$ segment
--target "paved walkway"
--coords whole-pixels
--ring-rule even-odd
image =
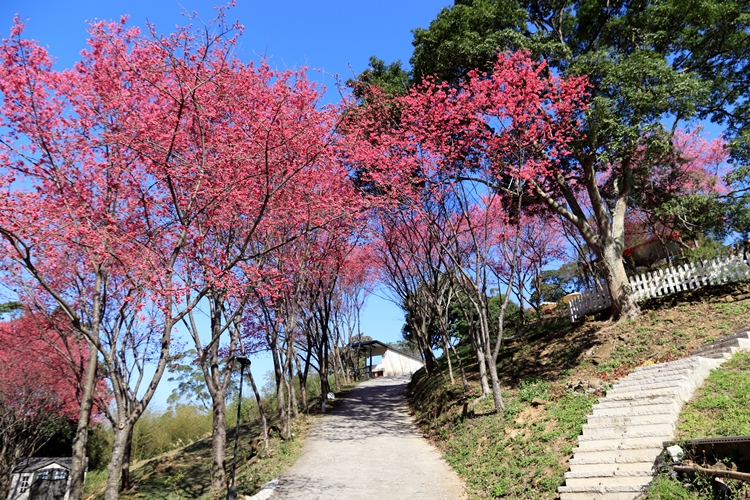
[[[304,444],[302,455],[282,477],[270,500],[344,499],[349,500],[431,500],[435,499],[456,500],[465,498],[463,484],[434,448],[418,433],[408,414],[404,393],[408,378],[376,378],[361,384],[351,391],[338,408],[317,422]]]

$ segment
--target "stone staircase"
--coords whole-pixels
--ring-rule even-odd
[[[739,350],[750,350],[750,327],[744,327],[738,332],[702,346],[687,357],[676,361],[639,367],[616,384],[593,408],[593,413],[589,415],[573,457],[570,461],[570,471],[565,474],[566,485],[558,488],[561,500],[632,500],[638,497],[650,483],[655,473],[652,466],[662,450],[662,442],[673,440],[675,428],[682,406],[702,384],[711,370],[717,367]]]

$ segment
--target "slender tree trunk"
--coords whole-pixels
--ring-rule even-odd
[[[120,491],[122,492],[130,490],[132,486],[130,475],[130,467],[132,448],[134,425],[132,425],[126,439],[125,447],[123,452],[122,467],[121,472],[122,478],[120,487]]]
[[[475,323],[465,311],[463,311],[464,317],[469,327],[469,335],[478,365],[480,375],[481,397],[487,396],[490,392],[490,387],[488,382],[486,361],[485,360],[485,350],[482,346],[483,342],[476,334]]]
[[[212,399],[212,450],[211,455],[212,459],[211,470],[211,490],[215,492],[226,488],[226,477],[224,464],[226,451],[226,413],[225,392],[221,390],[222,394]]]
[[[428,340],[425,339],[426,335],[423,330],[421,325],[416,324],[416,322],[413,322],[412,329],[417,339],[417,343],[423,356],[425,364],[425,370],[428,376],[430,376],[434,374],[436,370],[436,365],[435,358]]]
[[[444,350],[447,361],[450,380],[451,386],[455,385],[455,381],[452,367],[452,363],[450,357],[450,351],[448,346],[448,342],[447,335],[443,334]]]
[[[258,407],[262,425],[262,436],[264,444],[264,456],[268,454],[269,445],[268,426],[265,411],[261,397],[254,380],[250,367],[248,367],[248,375],[251,385]]]
[[[128,436],[132,431],[133,424],[123,417],[114,428],[114,433],[110,461],[107,468],[107,477],[105,491],[105,500],[117,500],[119,497],[119,489],[121,473],[125,451],[127,444]]]
[[[462,384],[464,392],[466,392],[469,390],[469,386],[464,367],[461,359],[451,341],[449,336],[447,336],[448,341],[448,345],[450,349],[453,353],[456,358],[458,364],[461,376]]]
[[[497,372],[497,367],[496,363],[491,354],[487,354],[487,362],[489,369],[491,383],[495,409],[502,411],[504,411],[505,407],[502,397],[501,389]]]
[[[277,415],[279,423],[283,424],[286,420],[286,396],[284,390],[284,376],[280,353],[277,339],[274,339],[272,343],[272,351],[274,370],[274,374],[276,385]]]
[[[488,396],[491,390],[488,382],[487,369],[486,355],[486,351],[480,347],[477,347],[476,352],[479,367],[480,377],[480,381],[482,392],[481,397]]]
[[[80,500],[83,495],[84,478],[87,466],[86,460],[89,424],[93,405],[96,385],[96,377],[98,361],[98,350],[88,341],[89,358],[85,372],[78,423],[72,445],[72,460],[70,492],[69,496],[70,500]]]
[[[340,351],[336,342],[333,345],[334,376],[335,388],[337,392],[341,390],[341,383],[340,378],[342,370],[342,364],[340,356]]]
[[[300,391],[301,403],[303,412],[307,413],[308,409],[308,404],[307,389],[306,385],[307,381],[307,376],[309,368],[310,355],[312,355],[308,349],[306,356],[304,371],[300,365],[299,358],[295,356],[295,363],[297,367],[298,376],[300,387]]]
[[[299,414],[296,391],[294,385],[294,367],[293,362],[296,357],[296,353],[293,346],[293,342],[289,340],[287,348],[286,362],[287,362],[286,370],[288,374],[288,387],[289,409],[294,418],[298,418]]]
[[[319,373],[320,381],[321,403],[321,413],[326,414],[327,393],[329,392],[328,371],[328,360],[327,337],[321,343],[320,356],[319,354],[320,362],[320,369]]]

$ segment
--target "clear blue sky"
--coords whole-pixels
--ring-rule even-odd
[[[304,1],[300,0],[278,0],[272,1],[238,0],[236,6],[229,11],[228,21],[237,20],[246,27],[236,53],[244,60],[258,60],[263,55],[269,58],[271,65],[280,68],[307,66],[311,69],[310,76],[329,87],[330,99],[336,99],[333,75],[338,74],[344,80],[366,69],[369,56],[374,55],[388,62],[400,60],[407,64],[411,54],[412,28],[426,27],[442,8],[453,3],[449,0],[379,0],[375,1],[341,0]],[[80,50],[85,47],[87,20],[117,19],[124,14],[130,15],[130,24],[144,27],[147,21],[155,24],[160,33],[170,33],[176,25],[188,22],[180,13],[187,11],[197,11],[201,18],[208,20],[214,16],[214,2],[198,0],[69,0],[1,0],[0,5],[0,36],[7,37],[15,14],[19,14],[27,26],[25,36],[40,41],[57,60],[58,69],[70,67],[78,60]],[[363,314],[363,333],[383,341],[399,340],[404,316],[399,308],[379,297],[371,297]],[[163,407],[171,389],[165,377],[151,407]],[[271,368],[269,360],[258,359],[252,368],[259,379]]]

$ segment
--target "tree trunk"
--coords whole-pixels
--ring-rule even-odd
[[[296,419],[299,415],[296,392],[294,385],[294,367],[293,362],[296,357],[296,354],[294,350],[292,341],[290,340],[288,344],[286,359],[287,364],[286,369],[288,376],[288,394],[289,402],[288,406],[292,416]]]
[[[120,487],[120,491],[123,492],[131,489],[132,488],[129,466],[130,468],[133,436],[134,426],[131,426],[130,431],[127,436],[125,446],[123,453],[122,466],[121,472],[122,478]]]
[[[497,372],[497,368],[495,360],[491,359],[493,358],[492,354],[488,353],[486,355],[486,360],[489,370],[495,409],[503,412],[505,408],[502,396],[501,389]]]
[[[335,389],[338,393],[341,389],[340,375],[342,370],[342,366],[339,349],[336,342],[333,345],[333,361]]]
[[[284,389],[285,377],[277,339],[275,337],[272,346],[272,353],[274,369],[274,375],[276,384],[277,416],[279,423],[283,426],[286,421],[286,414],[287,410],[286,405],[286,397]]]
[[[430,376],[434,374],[436,370],[435,358],[430,345],[429,346],[429,341],[426,340],[421,328],[420,328],[415,325],[414,331],[415,331],[419,347],[422,353],[425,363],[425,370],[428,376]]]
[[[319,356],[320,360],[320,368],[319,373],[320,381],[321,403],[321,413],[325,414],[326,412],[327,394],[329,390],[328,373],[328,359],[327,338],[324,338]]]
[[[477,346],[476,351],[476,356],[478,361],[480,376],[480,381],[482,392],[481,396],[483,397],[487,396],[490,392],[490,387],[488,382],[487,369],[485,350]]]
[[[123,461],[127,444],[128,436],[131,433],[133,424],[123,418],[118,424],[114,425],[114,433],[110,461],[107,468],[107,476],[104,500],[117,500],[119,496],[120,473],[121,473]]]
[[[300,391],[301,403],[303,412],[307,413],[308,409],[308,402],[306,382],[307,382],[307,375],[309,367],[310,353],[309,348],[306,357],[306,362],[304,370],[301,368],[300,363],[298,357],[295,357],[295,363],[297,367],[298,376],[300,387]]]
[[[451,386],[455,385],[455,381],[453,372],[452,367],[452,363],[450,357],[450,353],[448,345],[447,335],[443,335],[444,348],[444,352],[446,357],[448,368]]]
[[[226,406],[224,397],[218,397],[213,399],[212,410],[212,449],[211,480],[211,491],[219,491],[226,488],[226,480],[224,463],[225,459],[226,441]]]
[[[463,389],[464,393],[465,392],[469,391],[469,386],[464,367],[461,359],[451,341],[448,335],[448,345],[450,349],[453,353],[456,358],[459,367]]]
[[[86,460],[89,424],[94,400],[98,355],[97,349],[88,341],[89,355],[89,360],[86,368],[76,433],[72,445],[72,463],[69,496],[70,500],[80,500],[83,496],[84,479],[87,466]]]
[[[258,407],[262,425],[262,436],[264,444],[264,452],[263,456],[267,456],[269,447],[269,442],[268,427],[267,420],[261,397],[254,380],[250,367],[248,367],[248,375],[251,385]]]
[[[603,256],[605,275],[610,292],[611,298],[611,306],[612,318],[616,320],[625,320],[634,318],[640,314],[640,308],[637,303],[628,279],[622,259],[622,252],[618,250],[615,244],[611,243],[604,247]]]

